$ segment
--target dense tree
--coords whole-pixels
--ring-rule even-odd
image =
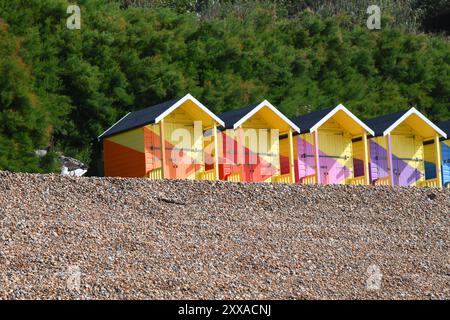
[[[68,0],[44,0],[36,2],[0,0],[0,15],[3,21],[0,27],[0,169],[41,172],[54,170],[54,157],[59,151],[89,164],[91,174],[101,174],[101,151],[97,136],[127,112],[149,106],[191,92],[214,111],[219,113],[267,98],[290,116],[343,103],[364,119],[415,106],[435,120],[449,118],[450,74],[450,44],[445,37],[410,33],[405,28],[384,26],[380,31],[369,31],[364,22],[358,22],[349,14],[326,15],[299,9],[295,16],[279,15],[279,9],[267,4],[258,5],[247,11],[229,10],[216,18],[202,19],[195,13],[181,13],[175,8],[142,9],[131,6],[124,7],[122,1],[81,0],[82,16],[81,30],[67,30],[66,25]],[[46,158],[37,158],[34,150],[48,147],[52,151]]]
[[[19,53],[22,46],[21,40],[8,32],[8,25],[0,21],[0,147],[0,168],[15,171],[45,171],[55,169],[47,158],[43,161],[35,155],[34,150],[49,141],[50,135],[49,129],[52,125],[51,116],[42,101],[37,94],[38,90],[33,86],[32,68],[24,62]]]

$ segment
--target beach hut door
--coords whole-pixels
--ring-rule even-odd
[[[373,182],[377,180],[388,176],[387,150],[381,146],[376,142],[370,139],[370,169],[371,181]]]
[[[394,185],[401,186],[406,186],[413,185],[422,177],[421,169],[424,165],[422,142],[414,136],[406,136],[401,135],[397,136],[393,136],[393,145],[397,146],[398,149],[395,155],[393,155],[393,167]]]
[[[322,154],[320,155],[321,175],[322,183],[327,184],[334,184],[343,182],[346,177],[350,176],[352,168],[352,152],[351,139],[345,136],[343,132],[338,131],[322,132],[320,144],[322,145]]]
[[[202,161],[202,140],[200,139],[194,142],[194,125],[178,123],[166,123],[166,136],[169,142],[168,146],[166,148],[169,177],[176,179],[194,179],[196,171],[199,171],[200,164]]]

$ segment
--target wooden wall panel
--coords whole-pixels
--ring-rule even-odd
[[[104,163],[104,175],[111,177],[143,177],[146,175],[145,164],[145,154],[143,153],[111,141],[107,139],[103,140]]]

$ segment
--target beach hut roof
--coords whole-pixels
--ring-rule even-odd
[[[264,100],[263,102],[256,104],[251,105],[247,107],[239,109],[226,112],[218,116],[225,122],[225,129],[236,129],[255,114],[264,108],[267,108],[277,115],[279,119],[285,123],[296,132],[300,132],[300,128],[290,120],[284,115],[268,101]],[[272,118],[271,120],[268,120],[268,122],[272,122],[276,120]]]
[[[353,131],[352,126],[356,125],[361,127],[369,133],[374,135],[374,131],[367,124],[362,121],[357,117],[343,105],[339,103],[339,105],[333,108],[324,109],[300,116],[293,119],[293,122],[301,127],[301,133],[311,133],[315,131],[327,121],[334,116],[339,117],[338,113],[344,116],[340,119],[342,123],[349,131]]]
[[[433,135],[432,131],[436,132],[440,135],[446,138],[447,136],[445,132],[432,122],[424,115],[414,108],[410,108],[410,109],[371,119],[366,121],[366,124],[370,126],[375,132],[375,136],[385,136],[390,133],[399,125],[404,122],[405,122],[409,125],[415,130],[422,133],[425,136],[431,136]],[[427,123],[427,126],[422,125]]]
[[[127,114],[97,138],[101,139],[123,132],[138,128],[146,125],[159,123],[161,120],[180,106],[187,101],[190,100],[220,125],[224,127],[224,122],[190,94],[187,94],[186,96],[158,104],[147,108],[132,112]]]
[[[246,115],[259,105],[259,102],[258,104],[254,104],[247,107],[242,108],[229,111],[219,115],[220,118],[224,121],[226,130],[227,129],[233,129],[235,124]]]

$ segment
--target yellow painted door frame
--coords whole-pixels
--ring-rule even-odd
[[[217,124],[215,121],[213,127],[214,146],[214,165],[215,179],[218,180],[219,180],[219,152],[218,139],[217,128]]]
[[[317,184],[321,184],[321,177],[320,158],[319,139],[319,134],[317,129],[313,134],[314,136],[314,153],[315,167],[316,182]]]
[[[289,159],[290,177],[291,183],[295,183],[295,171],[294,154],[293,139],[293,135],[292,128],[289,128],[289,134],[288,132],[289,142]]]
[[[369,149],[368,145],[367,132],[365,131],[364,130],[362,138],[363,142],[363,147],[364,155],[363,159],[364,163],[364,170],[365,184],[368,185],[370,184],[370,178],[369,171],[370,173],[369,162]]]
[[[441,145],[439,140],[439,136],[440,135],[436,134],[434,139],[434,143],[436,150],[436,171],[437,185],[438,187],[442,187],[442,174],[441,170],[442,166],[441,159],[442,159],[441,152]]]
[[[394,186],[393,166],[392,148],[391,141],[391,136],[392,135],[388,134],[386,136],[386,141],[387,151],[386,155],[387,159],[388,170],[389,184],[390,186]]]
[[[275,159],[272,155],[275,150],[274,145],[272,145],[272,141],[273,129],[261,129],[257,130],[256,129],[257,139],[256,145],[253,145],[250,141],[249,150],[251,146],[256,153],[256,166],[259,174],[264,175],[270,172],[269,178],[265,181],[270,182],[274,174],[272,170],[274,166],[277,167]]]
[[[164,123],[164,119],[161,119],[159,124],[160,134],[160,142],[161,160],[161,164],[162,178],[165,179],[166,177],[166,167],[165,169],[166,163],[165,144],[165,136]]]
[[[244,178],[243,175],[244,175],[245,157],[245,151],[246,153],[245,146],[245,142],[244,129],[240,125],[237,130],[237,147],[238,151],[237,152],[237,164],[239,168],[240,174],[240,181],[242,182]]]
[[[193,139],[191,149],[192,149],[190,158],[193,160],[194,170],[194,176],[193,174],[194,179],[197,179],[198,175],[205,171],[204,145],[204,138],[203,127],[201,121],[193,121]]]

